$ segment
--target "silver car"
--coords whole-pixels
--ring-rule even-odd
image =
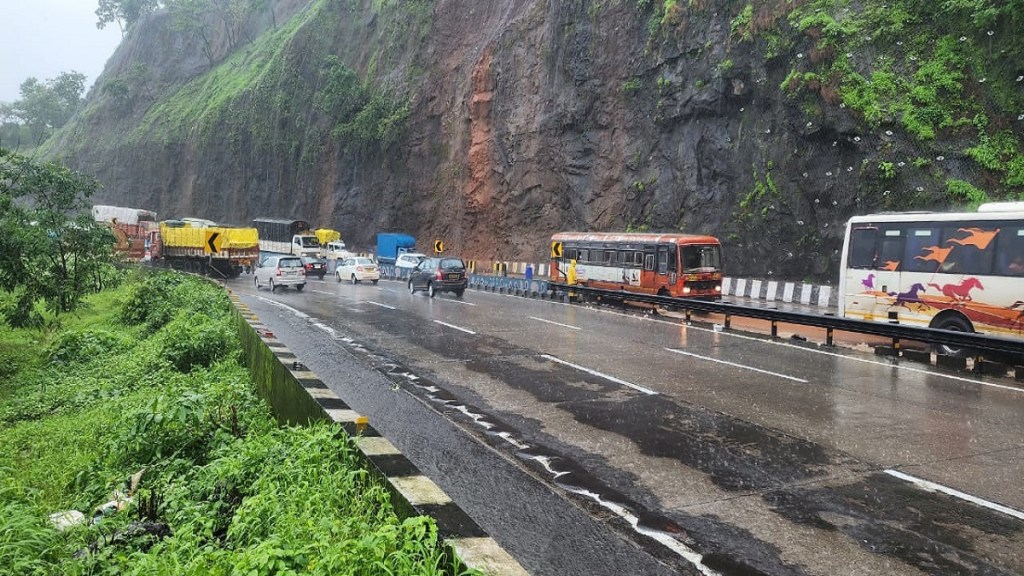
[[[257,290],[266,285],[273,293],[279,287],[294,286],[296,290],[300,291],[305,287],[306,279],[305,270],[301,258],[293,256],[272,256],[267,258],[255,269],[254,276],[255,286]]]

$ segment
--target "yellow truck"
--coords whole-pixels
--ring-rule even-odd
[[[157,265],[164,265],[177,269],[227,278],[238,277],[243,271],[251,272],[259,257],[259,240],[256,228],[199,225],[195,222],[181,220],[161,221],[158,230],[151,232],[149,241],[152,261]]]

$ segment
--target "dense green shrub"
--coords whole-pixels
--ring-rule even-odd
[[[185,281],[184,277],[174,274],[157,273],[149,275],[142,276],[140,281],[135,284],[123,308],[121,319],[123,323],[130,325],[142,325],[151,330],[157,330],[172,320],[180,303],[172,297],[176,289]]]
[[[202,314],[187,312],[182,312],[156,335],[164,357],[174,365],[177,370],[187,373],[199,366],[210,367],[217,361],[238,350],[237,336],[230,325]]]
[[[61,332],[47,351],[47,356],[51,362],[68,364],[86,362],[101,357],[120,352],[128,348],[129,342],[124,336],[108,330],[100,329],[85,329]]]

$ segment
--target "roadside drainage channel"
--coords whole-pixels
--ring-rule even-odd
[[[398,515],[405,516],[427,515],[433,518],[444,541],[466,565],[490,575],[509,576],[523,576],[528,574],[511,555],[481,529],[443,490],[427,477],[390,442],[370,426],[366,418],[358,414],[299,360],[258,318],[232,291],[228,292],[235,309],[236,324],[245,352],[245,362],[256,384],[259,395],[271,405],[275,416],[282,423],[304,425],[319,421],[337,422],[352,438],[369,468],[387,481]]]

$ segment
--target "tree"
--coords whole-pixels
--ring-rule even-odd
[[[0,288],[14,295],[14,305],[4,311],[5,321],[14,326],[39,325],[42,320],[35,307],[37,302],[43,303],[48,311],[56,315],[77,310],[85,295],[97,288],[97,282],[113,261],[113,236],[109,229],[93,221],[90,217],[88,199],[98,187],[97,180],[52,162],[40,164],[28,158],[0,148]]]
[[[95,13],[98,17],[97,28],[102,29],[108,24],[117,23],[123,36],[146,14],[156,10],[161,6],[161,0],[99,0],[98,7]]]
[[[61,127],[81,108],[83,101],[82,96],[85,89],[85,75],[74,71],[62,73],[55,78],[42,82],[33,77],[26,79],[20,86],[21,99],[13,104],[13,110],[23,123],[30,128],[32,136],[38,141],[44,139],[48,132]]]
[[[220,35],[226,39],[228,48],[235,48],[243,38],[246,23],[252,14],[269,5],[265,0],[166,0],[166,4],[172,16],[174,29],[191,36],[199,41],[211,67],[213,67],[216,59],[215,42]]]

